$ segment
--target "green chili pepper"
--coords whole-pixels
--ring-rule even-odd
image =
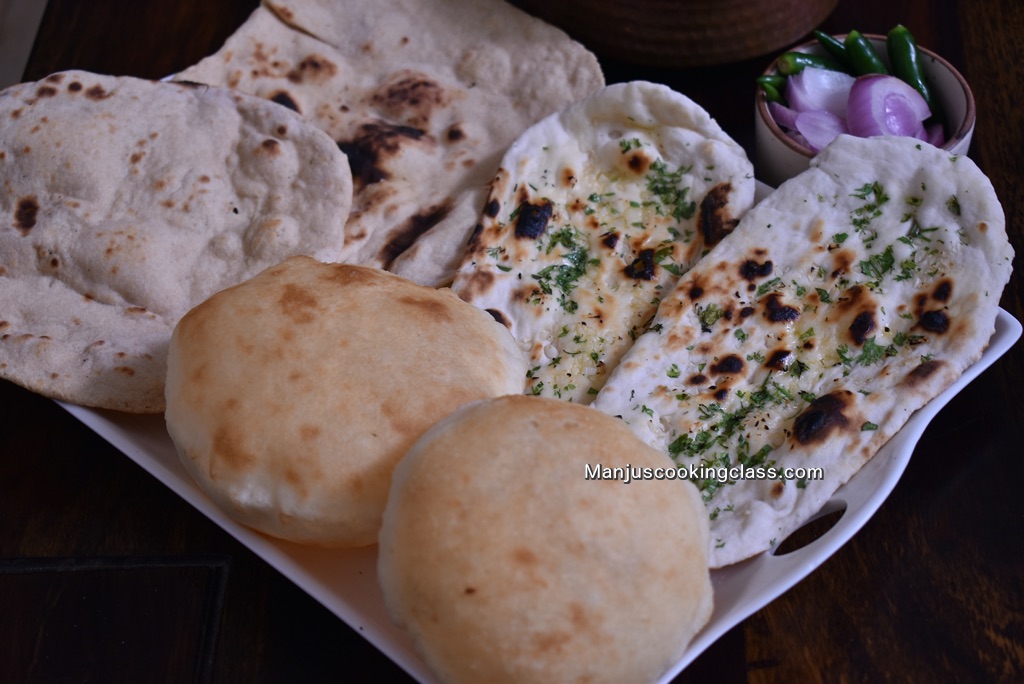
[[[776,102],[781,104],[785,104],[785,101],[781,93],[781,90],[778,86],[774,85],[770,82],[761,82],[761,79],[758,79],[759,84],[765,94],[766,98],[769,102]]]
[[[870,41],[859,32],[854,30],[849,32],[845,38],[844,43],[850,62],[853,67],[855,75],[861,75],[874,73],[888,75],[889,71],[878,55]]]
[[[896,25],[887,35],[887,50],[894,75],[913,87],[922,95],[929,107],[934,112],[934,100],[930,88],[924,78],[920,63],[920,56],[915,39],[908,29],[901,25]]]
[[[779,90],[783,89],[785,87],[786,77],[780,74],[768,74],[757,77],[756,82],[761,86],[767,85]]]
[[[842,66],[845,71],[851,71],[852,69],[846,47],[843,42],[831,35],[818,30],[812,32],[818,42],[826,52]]]
[[[793,75],[798,73],[808,66],[816,68],[825,69],[835,71],[843,71],[842,67],[831,58],[795,51],[791,51],[785,53],[778,58],[777,64],[777,68],[780,73],[787,76]]]

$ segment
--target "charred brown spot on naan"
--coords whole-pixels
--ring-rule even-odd
[[[383,264],[385,269],[391,266],[395,259],[416,242],[418,238],[447,217],[451,210],[450,199],[438,205],[429,207],[420,212],[409,217],[398,231],[392,233],[378,256],[378,260]]]
[[[773,270],[773,264],[771,260],[758,261],[754,259],[748,259],[741,264],[739,271],[740,276],[744,279],[752,283],[757,280],[765,278],[772,274]]]
[[[501,203],[493,197],[489,199],[484,208],[484,215],[490,218],[494,218],[499,214]],[[478,224],[480,227],[482,230],[482,225]]]
[[[559,179],[563,187],[570,188],[575,187],[577,180],[576,172],[569,168],[564,168]],[[576,201],[579,205],[579,210],[583,207],[582,202],[578,197]]]
[[[485,311],[491,315],[494,320],[507,328],[511,328],[512,323],[506,314],[499,310],[493,308],[489,308]]]
[[[746,365],[743,359],[739,355],[731,354],[722,358],[711,365],[709,369],[712,374],[719,375],[735,375],[743,372]]]
[[[943,279],[938,282],[933,290],[931,295],[932,299],[942,302],[947,302],[951,298],[953,290],[953,281],[950,279]]]
[[[634,173],[638,175],[645,175],[650,168],[654,160],[648,155],[641,150],[634,150],[626,156],[624,160],[627,168]]]
[[[834,432],[842,432],[850,429],[851,421],[845,412],[852,408],[855,396],[852,391],[843,389],[834,391],[814,399],[794,421],[792,437],[800,445],[822,444],[828,441]]]
[[[867,341],[878,328],[875,311],[862,311],[855,317],[848,330],[851,339],[856,345],[861,346]]]
[[[921,363],[909,372],[906,375],[899,383],[901,387],[912,388],[927,384],[931,377],[942,370],[948,365],[945,361],[938,359],[931,359]]]
[[[776,349],[769,352],[763,365],[767,369],[781,372],[787,370],[793,360],[791,350],[784,349]]]
[[[764,318],[773,323],[781,323],[795,321],[800,317],[800,310],[794,306],[784,303],[781,293],[774,292],[767,295],[764,300],[764,310],[763,314]]]
[[[732,189],[731,183],[720,183],[709,190],[701,201],[697,222],[697,226],[704,239],[705,246],[710,247],[718,243],[722,238],[731,233],[738,223],[739,218],[734,216],[728,200]]]
[[[537,239],[545,232],[553,211],[553,205],[548,200],[542,200],[536,204],[524,201],[519,204],[515,221],[515,227],[514,231],[517,238],[532,239]]]
[[[399,155],[406,145],[419,143],[425,139],[425,131],[413,127],[389,124],[384,122],[363,123],[359,128],[356,136],[352,140],[338,141],[337,145],[348,158],[354,181],[357,186],[363,187],[390,179],[391,175],[384,167],[385,162]]]
[[[100,85],[97,84],[87,89],[85,93],[86,97],[93,100],[104,100],[111,97],[112,93],[106,90]]]
[[[38,98],[51,97],[57,95],[58,91],[55,87],[44,85],[39,87],[36,91],[36,95]]]
[[[943,310],[929,310],[922,313],[918,321],[917,326],[927,331],[938,334],[943,334],[947,332],[950,326],[950,321],[948,316]]]
[[[651,249],[644,249],[639,252],[634,260],[623,269],[624,274],[628,277],[635,280],[654,280],[656,270],[655,257],[655,250]]]

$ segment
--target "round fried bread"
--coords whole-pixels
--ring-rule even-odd
[[[621,421],[591,408],[554,399],[522,395],[483,401],[461,408],[427,432],[396,467],[381,530],[378,572],[389,613],[409,634],[441,682],[640,682],[656,680],[676,660],[711,614],[712,594],[707,563],[708,520],[696,488],[686,481],[657,476],[676,468],[669,458],[640,442]],[[627,483],[608,468],[630,468],[631,475],[648,472],[652,479]]]
[[[236,520],[271,535],[293,541],[331,546],[365,546],[375,543],[393,466],[424,430],[466,402],[523,390],[526,363],[507,330],[485,313],[446,291],[421,286],[377,269],[319,262],[307,257],[293,257],[239,285],[214,295],[182,317],[171,339],[166,387],[167,427],[184,464],[204,490]]]

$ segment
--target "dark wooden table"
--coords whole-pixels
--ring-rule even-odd
[[[408,681],[407,676],[346,625],[54,403],[0,381],[0,681],[83,682]],[[1024,681],[1024,346],[1019,344],[947,406],[925,434],[896,490],[859,534],[807,579],[724,636],[678,679],[684,682]],[[1016,252],[1024,254],[1024,67],[1024,8],[1018,0],[843,0],[822,28],[883,33],[896,23],[909,25],[922,43],[948,58],[973,83],[979,119],[970,155],[991,178],[1002,201]],[[147,2],[50,0],[25,76],[30,81],[66,67],[154,78],[174,73],[216,50],[256,5],[256,0]],[[698,101],[748,150],[753,150],[752,82],[766,59],[695,70],[643,69],[603,59],[609,81],[640,77],[667,83]],[[1024,282],[1018,269],[1002,299],[1002,308],[1024,321]]]

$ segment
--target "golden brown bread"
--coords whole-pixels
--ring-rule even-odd
[[[482,401],[462,408],[425,433],[396,468],[381,530],[378,572],[389,612],[410,634],[431,667],[443,682],[640,682],[654,680],[675,662],[710,614],[712,597],[707,564],[708,520],[695,486],[676,479],[633,481],[587,478],[588,467],[676,468],[668,457],[641,443],[621,421],[591,408],[554,399],[520,395]]]
[[[338,546],[374,544],[393,466],[425,429],[465,402],[523,390],[525,363],[509,333],[489,316],[446,291],[423,287],[377,269],[320,262],[297,256],[267,270],[247,282],[217,294],[188,313],[175,329],[170,346],[166,422],[183,462],[204,490],[234,518],[266,533],[293,541]]]

